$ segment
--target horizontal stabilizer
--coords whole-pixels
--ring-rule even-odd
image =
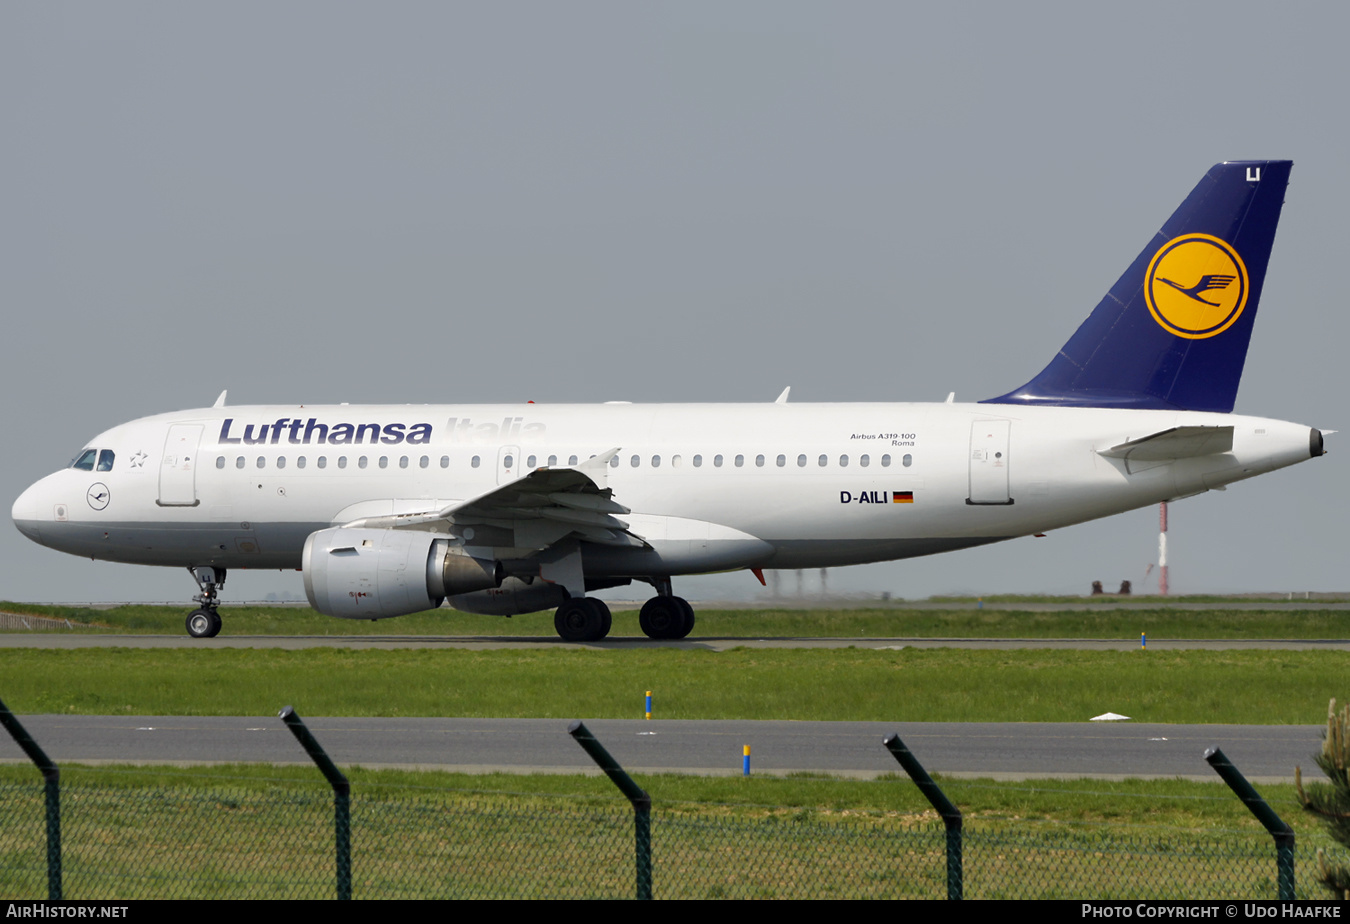
[[[1099,452],[1102,456],[1129,460],[1133,462],[1152,461],[1168,461],[1228,452],[1232,451],[1234,430],[1233,426],[1184,426],[1172,428],[1137,439],[1128,441]]]

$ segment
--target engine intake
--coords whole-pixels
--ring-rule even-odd
[[[336,527],[315,532],[307,538],[303,552],[302,566],[306,593],[312,608],[324,614],[341,618],[374,619],[394,617],[439,607],[446,597],[497,587],[502,583],[501,567],[498,562],[475,558],[443,536],[416,530],[373,529]]]

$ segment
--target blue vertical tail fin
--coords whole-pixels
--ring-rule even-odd
[[[1223,162],[1211,168],[1045,369],[1022,387],[984,403],[1098,407],[1121,407],[1230,412],[1234,404],[1292,163],[1288,161]]]

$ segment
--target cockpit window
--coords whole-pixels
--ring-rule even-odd
[[[102,450],[99,455],[97,467],[97,471],[104,472],[113,470],[115,455],[112,450]]]
[[[77,469],[87,471],[93,471],[98,452],[96,449],[88,449],[83,452],[72,462],[71,467]]]

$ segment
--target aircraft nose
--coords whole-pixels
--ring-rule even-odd
[[[42,542],[39,528],[40,524],[51,519],[53,512],[44,495],[43,482],[39,481],[30,486],[14,501],[11,511],[12,520],[19,531],[32,540]]]

